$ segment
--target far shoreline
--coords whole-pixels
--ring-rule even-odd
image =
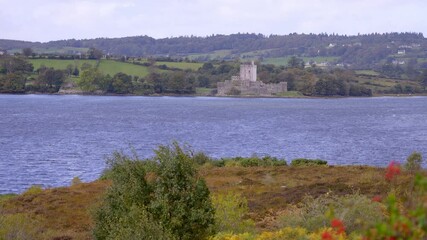
[[[223,98],[246,98],[251,99],[255,98],[266,99],[336,99],[359,98],[368,98],[391,97],[395,98],[410,97],[427,97],[427,94],[378,94],[371,96],[307,96],[303,95],[299,96],[270,96],[238,95],[221,96],[215,95],[191,94],[156,94],[146,95],[126,94],[104,93],[75,92],[63,93],[65,92],[59,93],[60,92],[54,93],[32,92],[27,92],[23,93],[0,93],[2,95],[28,95],[65,96],[69,95],[70,96],[74,95],[79,96],[105,96],[128,97],[200,97]]]

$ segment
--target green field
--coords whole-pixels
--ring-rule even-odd
[[[260,56],[262,56],[267,53],[275,51],[275,49],[264,49],[266,50],[261,50],[246,52],[241,54],[240,57],[244,59],[256,59]]]
[[[271,64],[281,66],[287,65],[287,64],[289,60],[292,56],[285,56],[287,57],[273,58],[265,58],[262,63],[265,64]],[[332,62],[337,60],[339,58],[337,57],[303,57],[301,58],[305,61],[304,62],[314,61],[318,63],[325,62]]]
[[[33,64],[35,71],[43,65],[47,67],[51,67],[57,69],[66,69],[68,65],[76,66],[80,69],[81,66],[85,63],[91,64],[93,67],[96,63],[96,60],[68,60],[48,59],[29,59],[29,61]]]
[[[129,63],[120,62],[112,60],[100,60],[99,68],[101,72],[105,74],[109,74],[112,76],[117,73],[122,72],[127,74],[136,76],[145,77],[149,72],[147,67],[143,66],[136,65]],[[51,67],[57,69],[66,69],[68,65],[77,66],[80,70],[80,68],[84,63],[88,63],[95,67],[96,63],[96,60],[70,60],[48,59],[30,59],[29,61],[34,65],[34,69],[38,69],[43,65],[47,67]]]
[[[203,63],[199,63],[183,62],[156,62],[155,66],[164,65],[165,65],[170,68],[176,68],[186,70],[186,69],[197,70],[201,67],[202,67]]]
[[[188,58],[193,60],[202,57],[206,57],[210,59],[210,60],[221,59],[225,58],[227,56],[232,54],[231,51],[232,50],[217,50],[219,51],[214,51],[209,53],[191,54],[187,56]]]
[[[361,75],[377,76],[381,75],[379,73],[372,70],[356,70],[355,73]]]
[[[393,88],[397,85],[400,84],[402,87],[409,86],[413,87],[415,89],[420,89],[422,88],[418,82],[402,79],[398,80],[373,76],[366,78],[368,77],[359,76],[357,79],[358,83],[365,87],[370,88],[375,93],[385,91],[387,91]]]
[[[213,88],[196,88],[196,95],[209,95],[215,90],[217,89]]]
[[[300,98],[304,97],[304,95],[298,91],[289,91],[284,93],[278,94],[275,96],[281,97],[296,98]]]
[[[149,73],[148,67],[131,64],[129,63],[119,62],[111,60],[101,60],[99,67],[102,72],[106,74],[114,75],[117,73],[122,72],[126,74],[131,75],[143,77],[147,76]]]

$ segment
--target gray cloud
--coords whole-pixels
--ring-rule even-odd
[[[264,34],[313,33],[325,32],[329,33],[350,34],[378,32],[406,31],[427,33],[427,22],[423,20],[427,2],[422,0],[409,0],[405,1],[389,0],[303,0],[218,0],[214,1],[202,0],[67,0],[60,1],[50,0],[40,0],[32,1],[16,0],[12,1],[0,0],[0,38],[36,41],[44,41],[75,38],[117,37],[141,35],[149,35],[157,38],[187,35],[204,36],[214,34],[228,34],[240,32],[260,33]]]

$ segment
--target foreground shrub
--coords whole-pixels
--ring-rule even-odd
[[[199,165],[203,165],[212,161],[205,153],[202,152],[199,152],[195,153],[192,157],[193,161],[197,164]]]
[[[41,186],[39,185],[32,185],[31,187],[26,190],[23,194],[26,195],[38,194],[42,192],[43,192],[43,190]]]
[[[75,178],[74,176],[71,182],[72,187],[73,186],[77,185],[82,184],[82,182],[80,178],[76,176]]]
[[[214,209],[210,200],[209,191],[204,180],[198,176],[197,171],[188,153],[181,149],[177,142],[170,146],[160,146],[156,153],[155,160],[159,163],[159,167],[156,173],[157,177],[154,183],[154,201],[151,202],[150,208],[155,218],[162,223],[165,228],[171,231],[171,233],[179,239],[203,239],[212,234],[214,221]]]
[[[114,224],[116,227],[112,227],[105,238],[110,240],[123,239],[145,239],[172,240],[177,238],[172,235],[168,230],[163,228],[162,225],[157,223],[157,222],[149,212],[143,208],[138,207],[134,205],[129,210],[126,214],[115,219],[104,219],[110,224]]]
[[[136,159],[132,159],[125,155],[116,151],[111,158],[107,162],[109,165],[109,170],[103,175],[112,181],[112,185],[106,194],[103,202],[95,214],[95,224],[94,235],[96,239],[120,239],[118,235],[122,230],[128,227],[134,228],[136,231],[151,232],[139,226],[144,219],[139,220],[134,218],[136,209],[143,212],[147,207],[151,200],[150,195],[152,191],[151,187],[146,180],[146,175],[144,165]],[[150,235],[147,234],[147,238],[141,239],[149,239]],[[163,234],[161,230],[159,235]],[[128,235],[127,231],[124,235]],[[135,235],[139,235],[137,232]]]
[[[310,239],[310,237],[306,229],[298,227],[294,228],[286,227],[284,228],[274,232],[263,232],[255,239],[264,240],[272,240],[276,239],[285,240],[306,240]]]
[[[227,158],[223,158],[219,160],[213,160],[212,163],[214,166],[221,167],[232,167],[236,166],[245,167],[255,167],[259,166],[263,167],[276,166],[286,166],[287,162],[283,159],[279,159],[275,157],[267,156],[261,157],[255,156],[251,156],[253,157],[241,157]]]
[[[421,153],[417,152],[413,152],[406,160],[405,167],[406,170],[413,172],[418,171],[422,168],[421,163],[422,165],[422,157]]]
[[[409,197],[406,201],[400,202],[393,191],[389,195],[385,201],[387,208],[387,220],[378,223],[375,228],[371,228],[368,232],[366,239],[372,240],[377,239],[427,239],[427,177],[422,175],[420,172],[414,177],[414,188]]]
[[[45,235],[42,233],[40,225],[38,221],[33,219],[27,214],[14,214],[2,215],[0,212],[0,239],[5,240],[15,240],[44,239],[49,236]]]
[[[94,235],[96,239],[204,239],[213,233],[214,211],[209,195],[209,191],[203,179],[199,177],[193,162],[188,152],[184,150],[175,142],[172,146],[160,146],[150,164],[117,152],[108,160],[109,168],[105,176],[112,180],[112,186],[107,192],[103,202],[95,214],[95,224]],[[148,177],[147,168],[151,172]],[[156,168],[152,164],[157,164]]]
[[[217,232],[242,233],[247,232],[251,232],[255,226],[254,222],[249,219],[244,219],[249,211],[246,199],[240,195],[231,193],[226,194],[217,194],[212,197],[212,201],[215,208],[215,224]]]
[[[322,165],[327,165],[327,161],[318,159],[311,159],[300,158],[292,160],[291,165],[292,166],[305,166]]]
[[[320,228],[329,227],[331,218],[334,217],[341,219],[346,227],[346,232],[350,233],[355,231],[358,232],[362,232],[366,229],[375,225],[379,221],[384,218],[380,207],[382,205],[364,196],[357,193],[343,196],[338,196],[331,194],[326,194],[316,198],[310,197],[306,197],[303,201],[299,209],[297,209],[290,214],[284,215],[278,218],[278,226],[281,227],[302,227],[313,233]]]
[[[335,240],[356,239],[360,240],[361,238],[358,236],[353,237],[353,236],[348,237],[344,234],[338,234],[334,228],[323,228],[318,231],[313,233],[309,233],[306,229],[299,227],[292,228],[290,227],[286,227],[275,231],[268,231],[262,232],[258,234],[248,233],[235,234],[229,233],[219,233],[211,240]]]

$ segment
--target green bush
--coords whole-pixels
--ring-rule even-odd
[[[107,221],[110,225],[116,225],[116,227],[112,228],[108,234],[105,239],[111,240],[122,239],[132,239],[151,240],[155,239],[164,240],[171,240],[176,239],[170,232],[165,229],[159,224],[157,222],[149,212],[143,208],[138,207],[134,205],[130,208],[128,213],[117,218],[113,220],[108,218],[103,221]]]
[[[71,182],[72,187],[73,186],[81,184],[82,182],[80,178],[76,176],[76,177],[73,178]]]
[[[327,165],[327,161],[318,159],[313,159],[300,158],[292,160],[291,165],[292,166],[306,166],[323,165]]]
[[[285,159],[279,159],[275,157],[268,156],[264,156],[262,159],[263,163],[263,166],[287,166],[287,163]]]
[[[248,158],[235,158],[235,161],[239,163],[240,166],[245,167],[251,167],[260,166],[262,163],[259,158],[255,157],[250,157]]]
[[[386,199],[385,203],[387,207],[387,218],[383,221],[379,222],[374,228],[369,229],[367,235],[364,239],[370,240],[381,239],[426,239],[427,235],[427,177],[419,173],[416,174],[414,180],[414,190],[408,200],[401,202],[392,191]],[[402,204],[407,207],[402,208]]]
[[[316,198],[310,197],[306,197],[301,204],[301,208],[290,214],[284,215],[278,218],[278,223],[279,227],[301,227],[306,228],[309,232],[314,232],[319,229],[324,228],[329,226],[331,218],[335,217],[342,220],[348,233],[355,232],[355,231],[361,233],[366,229],[375,225],[378,221],[383,219],[383,215],[381,209],[381,204],[373,201],[365,196],[357,193],[349,195],[339,196],[331,194],[326,194]]]
[[[218,160],[214,160],[211,162],[213,166],[218,167],[225,167],[225,163],[229,160],[225,159],[220,159]]]
[[[212,161],[205,153],[201,152],[199,152],[195,153],[192,157],[193,161],[199,165],[203,165],[207,163]]]
[[[253,156],[251,157],[241,157],[227,158],[223,158],[219,160],[216,160],[212,161],[213,165],[218,167],[231,166],[252,167],[263,166],[261,167],[276,166],[286,166],[287,162],[283,159],[279,159],[275,157],[267,156],[265,156],[261,158],[257,156]]]
[[[118,152],[114,152],[111,158],[107,159],[107,163],[110,169],[104,173],[105,178],[112,180],[112,186],[107,192],[101,205],[95,213],[95,220],[94,237],[97,239],[114,239],[120,231],[128,226],[137,229],[141,228],[139,225],[143,220],[131,222],[135,209],[145,209],[151,201],[150,196],[153,190],[146,180],[146,175],[143,163]]]
[[[0,212],[0,239],[5,240],[16,240],[39,239],[48,239],[47,233],[43,233],[38,220],[33,219],[29,215],[20,213],[16,214],[12,214],[4,215]]]
[[[214,216],[214,210],[210,198],[210,193],[204,180],[198,176],[194,163],[191,158],[189,152],[185,151],[175,142],[172,146],[160,146],[156,153],[155,160],[159,163],[159,167],[156,173],[157,177],[154,183],[154,199],[150,205],[150,209],[156,219],[163,224],[164,228],[169,230],[173,235],[179,239],[204,239],[213,234]]]
[[[208,156],[202,152],[197,152],[192,156],[192,160],[198,165],[204,165],[208,164],[212,166],[219,167],[248,167],[265,166],[263,167],[272,166],[286,166],[287,162],[283,159],[277,159],[279,158],[269,156],[259,157],[255,155],[250,157],[235,157],[229,158],[213,159]]]
[[[43,190],[41,186],[39,185],[32,185],[31,187],[26,190],[23,194],[25,195],[25,194],[29,195],[30,194],[38,194],[42,192]]]
[[[107,192],[103,202],[95,213],[95,224],[94,235],[96,239],[201,239],[205,239],[213,233],[214,211],[209,195],[209,191],[203,179],[198,176],[195,165],[188,152],[183,149],[175,142],[172,146],[161,146],[155,151],[156,156],[149,161],[140,161],[137,157],[131,158],[121,153],[115,152],[112,157],[107,160],[110,169],[104,173],[104,177],[112,180],[112,186]],[[152,172],[149,179],[146,171]]]
[[[418,171],[422,168],[421,163],[422,165],[422,157],[421,153],[417,152],[413,152],[411,155],[410,154],[406,160],[405,167],[406,170],[413,172]]]
[[[16,194],[8,193],[10,194],[0,194],[0,204],[1,202],[14,197],[18,195]]]
[[[240,195],[231,193],[226,194],[220,194],[212,196],[212,201],[215,208],[215,223],[217,232],[241,233],[248,232],[252,232],[255,226],[253,221],[245,218],[249,211],[246,199]]]

